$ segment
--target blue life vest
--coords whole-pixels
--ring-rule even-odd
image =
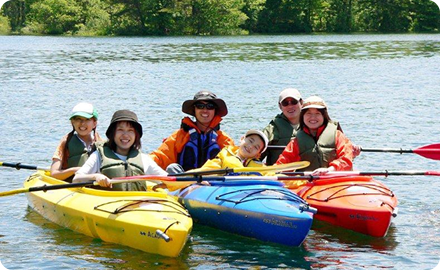
[[[218,135],[217,135],[216,131],[212,131],[206,134],[199,134],[195,128],[189,129],[190,139],[186,144],[183,149],[178,158],[178,163],[182,166],[185,171],[201,167],[207,160],[215,157],[221,150],[218,144],[217,139]]]

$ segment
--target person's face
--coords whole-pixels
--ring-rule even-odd
[[[284,99],[279,105],[282,112],[291,122],[293,121],[297,122],[299,120],[299,116],[301,111],[301,105],[299,101],[293,98],[287,97],[289,98]]]
[[[322,114],[318,109],[314,108],[310,108],[304,113],[303,120],[305,125],[311,130],[316,130],[321,126],[322,126],[324,122],[324,118]]]
[[[214,117],[215,115],[215,104],[208,102],[201,101],[199,102],[198,102],[194,105],[195,109],[195,116],[197,120],[198,121],[203,125],[208,126]]]
[[[116,146],[116,152],[120,154],[125,155],[127,154],[131,147],[135,142],[136,136],[135,128],[128,122],[124,121],[120,121],[122,122],[117,122],[116,125],[114,139]]]
[[[83,117],[77,116],[76,116],[71,119],[71,122],[75,130],[78,134],[80,137],[84,137],[89,136],[92,131],[96,128],[97,124],[97,123],[96,119],[92,117],[93,118],[88,119]]]
[[[257,158],[263,149],[264,147],[264,142],[260,136],[253,134],[242,139],[239,149],[239,153],[242,158]]]

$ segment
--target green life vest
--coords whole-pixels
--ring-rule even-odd
[[[67,160],[67,168],[76,167],[80,167],[85,163],[89,156],[94,150],[94,149],[89,153],[86,147],[82,141],[76,136],[78,135],[73,135],[67,143],[67,147],[69,154],[69,156]]]
[[[311,136],[302,130],[299,130],[296,135],[298,141],[299,149],[301,160],[310,162],[310,165],[306,168],[302,169],[302,171],[312,171],[318,168],[324,167],[328,167],[330,162],[337,158],[335,140],[336,142],[336,132],[338,128],[338,124],[335,122],[329,122],[317,141]]]
[[[144,169],[142,159],[142,155],[140,151],[133,149],[129,151],[126,162],[122,160],[109,148],[107,144],[96,147],[101,156],[101,167],[100,172],[110,178],[129,176],[144,175]],[[147,191],[146,185],[144,181],[140,181],[138,182],[122,183],[118,184],[114,184],[112,190],[125,191]]]
[[[270,141],[270,145],[275,145],[286,146],[292,139],[296,137],[297,129],[294,128],[286,117],[282,114],[278,114],[270,123],[274,127],[272,136],[267,136],[274,139]],[[266,165],[271,165],[275,164],[284,149],[278,148],[269,148],[267,151]]]

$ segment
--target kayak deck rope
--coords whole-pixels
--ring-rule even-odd
[[[177,202],[167,200],[159,199],[147,199],[143,200],[119,200],[108,202],[98,205],[93,208],[96,210],[101,211],[112,214],[116,214],[133,211],[161,212],[166,213],[176,213],[181,214],[185,216],[190,217],[189,213]],[[149,203],[163,205],[173,210],[144,209],[128,209],[128,208],[136,205],[142,203]],[[106,210],[101,208],[102,207],[114,203],[118,203],[120,202],[130,202],[123,206],[117,208],[113,211]]]
[[[372,184],[342,184],[340,185],[334,186],[323,189],[315,192],[309,195],[307,195],[307,199],[322,202],[328,202],[328,201],[345,197],[360,196],[379,195],[391,197],[395,196],[393,192],[389,189],[385,187]],[[371,193],[363,192],[348,194],[338,196],[338,194],[345,190],[346,190],[352,187],[363,187],[376,192]],[[320,195],[319,194],[332,189],[336,189],[333,194],[329,195],[326,199],[320,199],[312,196]]]
[[[253,200],[268,199],[284,200],[291,201],[308,205],[308,203],[303,199],[289,190],[285,190],[265,188],[258,189],[245,189],[237,190],[225,193],[216,197],[217,200],[219,200],[233,203],[238,204],[251,201]],[[239,194],[240,193],[249,193],[242,197],[243,198],[235,199],[223,198],[229,195]],[[275,196],[275,194],[271,196],[253,196],[255,195],[259,195],[267,191],[277,193],[283,196]]]

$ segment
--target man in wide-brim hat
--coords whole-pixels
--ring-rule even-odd
[[[181,124],[181,128],[177,130],[163,142],[159,148],[150,154],[153,160],[161,167],[171,173],[175,173],[197,168],[201,167],[208,159],[214,158],[223,147],[229,145],[234,145],[233,140],[224,132],[220,130],[220,124],[222,117],[227,115],[228,111],[225,102],[210,91],[201,91],[196,93],[193,99],[184,101],[181,111],[194,117],[195,121],[188,117],[183,118]]]

